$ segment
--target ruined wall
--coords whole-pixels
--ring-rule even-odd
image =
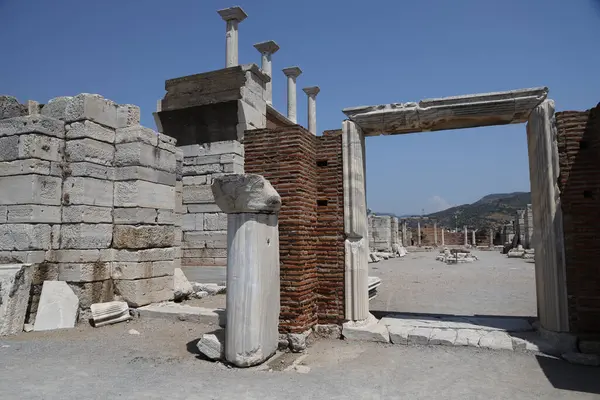
[[[371,226],[369,240],[370,249],[373,251],[390,252],[392,251],[392,216],[378,216],[374,215],[369,218],[369,222]]]
[[[317,159],[316,163],[317,175],[317,226],[316,233],[317,269],[318,278],[317,303],[318,322],[322,324],[341,323],[344,319],[344,271],[345,267],[344,262],[345,253],[344,246],[344,221],[343,212],[344,206],[343,177],[342,142],[341,130],[323,132],[323,136],[317,137]]]
[[[112,300],[117,294],[134,306],[173,298],[173,272],[179,252],[175,239],[176,221],[175,215],[176,153],[174,139],[139,125],[139,108],[131,105],[119,105],[98,95],[82,94],[77,96],[55,98],[43,107],[31,102],[29,108],[18,107],[17,99],[0,96],[0,221],[0,262],[35,263],[30,317],[35,314],[43,280],[60,280],[68,282],[80,300],[80,307],[87,309],[92,303]]]
[[[242,144],[236,140],[189,145],[180,147],[183,152],[182,181],[183,240],[182,249],[182,266],[227,266],[227,216],[215,203],[211,187],[214,178],[228,173],[244,173],[244,152]]]
[[[600,269],[597,264],[600,257],[600,242],[598,235],[600,226],[600,105],[595,108],[584,112],[562,112],[556,113],[560,170],[559,188],[563,217],[568,302],[570,331],[574,333],[600,333]]]
[[[317,298],[318,280],[316,238],[317,220],[317,202],[318,198],[316,137],[299,125],[288,128],[246,131],[244,140],[246,173],[254,173],[262,175],[268,179],[281,196],[282,204],[279,216],[281,291],[280,332],[302,333],[317,323]]]

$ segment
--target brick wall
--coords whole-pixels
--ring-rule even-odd
[[[600,257],[600,241],[597,236],[600,231],[600,103],[596,108],[583,112],[568,111],[556,113],[560,175],[559,184],[563,221],[566,267],[566,273],[570,331],[579,334],[591,333],[600,334],[600,269],[597,264]]]
[[[318,285],[317,292],[317,302],[318,322],[322,324],[342,323],[344,318],[344,273],[345,269],[344,232],[344,217],[342,141],[341,130],[323,132],[323,136],[317,137],[317,158],[316,162],[318,182],[316,244]]]
[[[317,258],[316,254],[317,200],[316,138],[301,126],[294,126],[288,128],[255,130],[246,132],[244,140],[245,154],[245,171],[262,175],[271,182],[282,198],[282,205],[279,217],[281,292],[280,331],[296,333],[305,331],[317,323]]]

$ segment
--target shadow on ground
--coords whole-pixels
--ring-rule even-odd
[[[518,320],[524,320],[531,324],[533,324],[538,318],[531,316],[514,316],[494,315],[472,314],[474,315],[458,314],[442,314],[424,313],[396,312],[372,310],[370,311],[376,318],[380,319],[384,317],[393,318],[411,318],[436,321],[441,320],[458,320],[456,321],[467,320],[470,324],[479,325],[483,327],[501,327],[503,321],[508,322]]]
[[[536,359],[549,382],[557,389],[582,392],[594,394],[600,394],[600,368],[596,367],[583,366],[570,364],[560,359],[542,356],[537,355]]]

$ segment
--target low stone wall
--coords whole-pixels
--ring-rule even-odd
[[[35,263],[30,314],[34,316],[43,280],[60,280],[68,283],[80,299],[80,307],[87,309],[94,302],[109,301],[119,296],[134,306],[170,299],[173,292],[173,273],[180,251],[176,241],[175,189],[176,183],[176,151],[174,139],[139,125],[139,108],[132,105],[119,105],[98,95],[82,94],[74,97],[58,97],[43,106],[31,101],[26,107],[7,95],[0,98],[0,202],[0,263]]]

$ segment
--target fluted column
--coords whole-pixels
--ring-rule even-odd
[[[316,105],[316,97],[320,90],[321,89],[317,86],[308,87],[302,90],[307,94],[308,102],[307,113],[308,111],[308,130],[315,135],[317,135],[317,128]]]
[[[238,58],[238,23],[247,18],[247,14],[238,6],[219,10],[217,11],[222,18],[222,19],[226,21],[226,67],[231,67],[239,65]]]
[[[283,69],[283,72],[287,78],[287,118],[294,123],[297,123],[297,103],[296,84],[296,80],[298,76],[303,72],[299,67],[295,66]]]
[[[277,52],[280,48],[277,43],[271,40],[272,41],[268,41],[255,44],[254,46],[261,54],[261,70],[267,75],[272,78],[272,55]],[[272,106],[272,79],[266,83],[265,92],[265,99],[268,104]]]

